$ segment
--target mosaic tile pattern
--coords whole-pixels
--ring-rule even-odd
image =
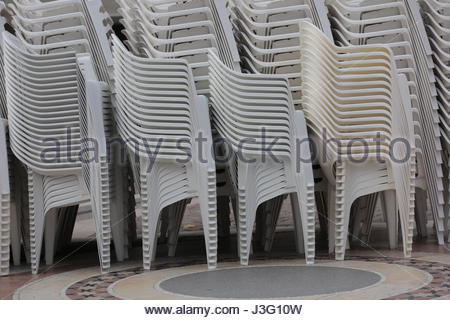
[[[387,298],[389,300],[427,300],[441,298],[450,295],[450,265],[437,262],[433,262],[417,259],[406,259],[386,257],[374,257],[348,256],[347,259],[350,260],[369,262],[377,262],[400,265],[415,268],[428,273],[433,277],[432,281],[428,284],[416,290]],[[73,284],[67,289],[65,293],[68,298],[78,300],[119,300],[108,292],[108,287],[118,281],[144,272],[142,268],[133,268],[125,270],[113,272],[84,279]],[[160,270],[165,269],[205,263],[202,259],[198,260],[193,260],[177,263],[170,263],[157,265],[151,270]],[[288,257],[282,257],[282,259],[298,259],[298,256],[290,256]],[[232,262],[237,261],[234,259],[229,259],[220,262]],[[330,259],[327,257],[318,257],[319,260]],[[266,260],[264,257],[256,260]]]
[[[118,298],[111,295],[108,291],[108,287],[118,281],[144,272],[143,268],[132,268],[130,269],[122,270],[94,276],[84,279],[73,284],[66,289],[65,293],[67,297],[73,300],[121,300]],[[188,265],[204,264],[204,260],[193,260],[180,263],[169,263],[156,265],[154,268],[152,265],[152,270],[159,270],[171,268],[182,267]]]
[[[415,290],[395,296],[387,298],[389,300],[428,300],[435,299],[450,295],[450,265],[437,262],[433,262],[416,259],[396,259],[384,257],[350,257],[350,259],[367,261],[368,262],[384,262],[384,263],[401,265],[415,268],[428,273],[433,277],[432,281],[427,285]]]

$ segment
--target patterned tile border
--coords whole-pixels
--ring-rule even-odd
[[[438,262],[434,262],[417,259],[405,259],[382,257],[349,257],[353,260],[361,260],[369,262],[382,262],[390,264],[394,264],[411,267],[421,270],[430,274],[433,278],[430,283],[416,290],[387,298],[384,300],[428,300],[435,299],[450,295],[450,265]]]
[[[395,264],[415,268],[428,273],[433,277],[432,281],[428,284],[416,290],[387,298],[384,300],[423,300],[438,299],[450,295],[450,265],[442,263],[428,261],[417,259],[406,259],[387,257],[374,257],[348,256],[348,260],[371,262],[380,262],[390,264]],[[125,270],[112,272],[105,274],[90,277],[77,282],[71,285],[66,289],[65,293],[68,298],[76,300],[120,300],[108,292],[108,287],[118,281],[144,272],[142,268],[132,268]],[[156,266],[153,270],[160,270],[170,268],[176,268],[191,265],[203,264],[204,260],[192,260],[184,262],[161,264]],[[283,259],[298,259],[298,256],[290,256],[288,257],[283,257]],[[234,259],[227,259],[220,262],[232,262],[237,261]],[[329,259],[328,257],[318,257],[319,261]],[[255,258],[258,260],[269,260],[266,258]]]

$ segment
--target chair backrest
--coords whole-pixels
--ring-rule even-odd
[[[41,55],[28,51],[19,39],[8,33],[4,33],[4,50],[6,87],[11,147],[15,155],[30,168],[47,175],[75,172],[80,168],[79,154],[81,149],[80,142],[80,125],[78,105],[76,57],[73,52],[69,52]]]
[[[267,149],[267,144],[274,139],[277,139],[272,151],[274,155],[289,157],[292,153],[295,126],[293,125],[294,109],[291,94],[288,88],[288,80],[282,76],[238,73],[225,66],[214,51],[210,50],[209,54],[210,72],[209,76],[211,89],[212,120],[215,127],[223,138],[233,147],[234,151],[257,157],[261,156]]]
[[[114,79],[113,92],[113,100],[115,107],[115,116],[119,132],[132,152],[144,157],[151,157],[156,151],[158,160],[166,160],[173,161],[180,157],[184,157],[193,150],[194,137],[198,122],[197,117],[193,111],[196,105],[195,98],[195,87],[191,70],[187,62],[181,59],[157,59],[137,56],[127,50],[117,37],[113,36]]]
[[[326,144],[331,150],[343,156],[362,152],[354,152],[346,148],[346,143],[359,138],[364,138],[368,144],[368,149],[362,148],[362,151],[373,155],[377,152],[389,155],[389,146],[392,140],[399,137],[407,139],[409,143],[414,144],[414,138],[412,131],[413,123],[407,113],[411,112],[410,105],[405,105],[404,97],[399,86],[397,73],[391,51],[387,47],[377,46],[362,46],[347,48],[337,47],[329,40],[314,26],[303,21],[300,25],[300,34],[302,61],[302,86],[303,106],[309,127],[315,135],[321,136],[325,128],[329,138],[337,139],[344,144],[339,147],[336,141]],[[377,147],[375,142],[381,138],[385,140]]]
[[[28,47],[38,53],[45,53],[67,51],[77,51],[77,53],[90,53],[93,58],[95,68],[100,81],[110,82],[109,70],[112,66],[112,55],[109,43],[109,38],[112,33],[112,20],[104,8],[101,0],[68,0],[45,2],[32,2],[17,0],[11,7],[16,15],[13,17],[15,26],[19,31],[17,35],[31,46]]]
[[[172,1],[139,0],[135,1],[119,0],[120,12],[123,16],[122,22],[125,27],[125,33],[128,39],[128,44],[135,54],[144,54],[150,57],[159,58],[179,58],[186,59],[193,70],[198,93],[207,95],[209,90],[207,75],[207,49],[216,48],[222,61],[233,70],[240,70],[240,59],[229,19],[225,1],[221,0]],[[165,32],[159,31],[163,29],[171,30]]]

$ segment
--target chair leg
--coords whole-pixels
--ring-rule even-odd
[[[270,204],[269,209],[272,213],[266,217],[271,219],[266,219],[266,225],[264,235],[264,252],[271,252],[275,236],[277,224],[281,211],[282,206],[286,195],[282,195],[273,199],[268,203]],[[297,247],[297,252],[299,252]]]
[[[23,247],[26,262],[31,263],[29,233],[29,208],[28,201],[29,203],[28,186],[28,175],[27,171],[23,166],[19,164],[17,159],[13,159],[13,169],[14,175],[13,179],[15,204],[15,214],[12,218],[13,227],[17,229],[16,235],[12,239],[12,248],[14,265],[18,267],[21,263],[21,251]]]
[[[327,197],[327,204],[328,211],[327,209],[328,232],[328,250],[329,254],[330,254],[334,253],[335,249],[335,237],[336,225],[335,227],[336,221],[336,187],[333,185],[329,184],[328,186]]]
[[[218,237],[217,214],[216,175],[215,170],[211,169],[206,172],[201,173],[205,180],[200,182],[202,191],[199,195],[202,222],[204,233],[208,267],[210,269],[216,268],[217,264]]]
[[[298,254],[304,254],[305,252],[305,248],[303,234],[303,229],[301,215],[301,210],[299,205],[299,201],[298,197],[296,193],[295,193],[290,194],[290,195],[292,211],[294,224],[294,227],[296,250]]]
[[[423,189],[416,188],[416,192],[415,213],[415,217],[417,229],[418,237],[421,239],[427,238],[427,199],[426,190],[421,190]]]
[[[226,239],[230,237],[230,198],[227,196],[219,196],[221,197],[217,197],[218,215],[218,233],[220,238],[224,238]],[[219,208],[222,208],[220,212],[219,213]]]
[[[44,211],[43,186],[42,176],[35,174],[29,170],[28,177],[29,204],[30,224],[30,248],[31,264],[32,274],[37,274],[39,269],[44,229],[44,221],[45,215]]]
[[[30,224],[30,218],[31,216],[29,204],[29,200],[28,183],[27,184],[27,188],[26,192],[22,195],[22,199],[21,203],[24,204],[21,211],[18,212],[20,219],[19,218],[20,223],[19,225],[21,232],[22,242],[24,250],[26,264],[31,264],[31,247]],[[25,178],[27,182],[28,178]]]
[[[113,201],[113,205],[111,209],[111,233],[114,244],[114,249],[117,261],[121,262],[125,260],[126,253],[125,252],[126,249],[125,244],[125,234],[124,230],[126,221],[123,218],[123,213],[116,209],[121,209],[116,207]]]
[[[110,194],[110,208],[111,230],[111,234],[114,244],[114,248],[116,259],[120,262],[125,260],[128,254],[127,252],[128,248],[127,243],[126,225],[128,221],[127,212],[125,204],[126,202],[125,198],[127,195],[128,190],[123,167],[122,167],[115,163],[112,163],[113,168],[111,168],[112,180],[111,184],[115,190],[114,194]]]
[[[74,205],[76,206],[65,207],[67,208],[62,208],[58,210],[59,216],[64,215],[64,217],[66,221],[66,227],[64,231],[64,235],[62,238],[61,244],[61,248],[62,248],[67,245],[70,244],[72,237],[75,225],[79,207],[78,205]]]
[[[152,261],[153,261],[156,253],[156,242],[159,217],[160,213],[159,206],[159,196],[157,186],[152,178],[153,174],[156,168],[154,168],[150,174],[146,172],[145,168],[141,168],[141,191],[142,215],[142,239],[143,261],[143,266],[144,270],[150,270]]]
[[[327,197],[326,192],[315,192],[316,204],[318,214],[320,229],[320,239],[322,240],[326,240],[328,235],[328,231],[327,210],[327,206],[326,201]]]
[[[306,264],[313,264],[315,257],[315,229],[316,209],[316,205],[314,193],[314,183],[312,182],[305,183],[305,181],[298,181],[297,184],[298,192],[290,199],[294,200],[297,199],[299,211],[297,217],[294,221],[298,221],[297,233],[298,234],[302,233],[302,238],[298,236],[297,242],[303,240],[303,244],[305,255]]]
[[[344,260],[345,256],[345,251],[347,247],[348,235],[349,220],[350,216],[351,204],[350,200],[348,197],[346,187],[348,184],[345,180],[350,178],[346,176],[345,164],[336,164],[336,198],[335,233],[335,259],[339,261]]]
[[[410,182],[408,188],[405,188],[405,185],[402,185],[403,188],[397,187],[396,197],[397,203],[398,213],[400,217],[400,224],[402,236],[404,258],[411,258],[412,249],[414,222],[415,198],[415,188],[414,184],[415,174],[415,170],[411,170]]]
[[[126,236],[127,241],[126,258],[127,260],[129,257],[129,249],[132,248],[133,242],[137,240],[137,232],[135,204],[135,189],[133,177],[133,172],[128,163],[127,165],[122,166],[124,182],[124,189],[127,195],[124,199],[124,206],[125,210],[124,212],[128,217],[127,221]]]
[[[355,216],[355,220],[352,226],[357,228],[352,231],[352,238],[355,242],[360,239],[364,242],[366,241],[365,236],[370,233],[371,225],[375,213],[376,205],[378,198],[378,193],[374,193],[372,194],[366,195],[359,198],[355,201],[355,206],[357,206],[357,211]],[[357,227],[358,220],[362,222]],[[354,213],[353,209],[351,212]]]
[[[169,211],[170,207],[171,206],[167,207],[162,210],[160,220],[161,218],[160,226],[158,243],[167,243],[168,239],[168,233],[170,221],[170,215]]]
[[[231,247],[231,220],[230,197],[226,196],[221,196],[217,198],[218,209],[221,205],[223,209],[221,212],[217,211],[218,227],[218,250],[224,252],[229,252]],[[227,208],[227,210],[224,209]]]
[[[218,235],[220,239],[224,239],[224,241],[229,241],[230,237],[230,225],[231,227],[230,216],[231,212],[230,207],[231,198],[227,195],[217,196],[217,206],[218,228]],[[227,181],[226,183],[231,183]],[[220,181],[217,182],[220,184]],[[220,187],[215,187],[218,188]]]
[[[395,190],[389,190],[381,193],[381,203],[385,214],[385,218],[387,223],[389,243],[389,247],[392,251],[398,248],[398,210],[396,198],[396,194]]]
[[[372,224],[375,213],[376,206],[378,202],[379,194],[380,193],[374,193],[365,197],[367,201],[366,205],[367,209],[365,210],[366,214],[363,221],[360,234],[362,243],[366,246],[369,242],[372,229]]]
[[[9,274],[10,256],[10,242],[11,236],[10,232],[11,228],[11,210],[10,194],[0,194],[0,276]]]
[[[118,212],[116,208],[111,208],[111,197],[109,183],[109,171],[106,159],[101,159],[98,166],[95,166],[95,175],[98,185],[91,189],[92,205],[92,212],[96,229],[96,235],[98,254],[102,272],[104,273],[109,271],[111,262],[110,252],[111,240],[111,215],[113,215],[115,220],[114,220],[113,224],[118,223],[119,235],[121,237],[123,233],[123,221],[121,218],[124,212]],[[119,242],[118,249],[123,249],[124,242],[123,238],[117,242]],[[123,250],[119,252],[119,258],[123,258]]]
[[[17,201],[11,204],[11,247],[13,262],[14,266],[19,266],[21,262],[21,225],[20,214],[19,216],[20,208]]]
[[[270,200],[267,202],[265,202],[259,205],[257,209],[255,224],[255,231],[253,243],[264,247],[266,232],[268,232],[267,228],[270,224],[270,221],[273,219],[272,204]]]
[[[174,204],[169,207],[169,214],[168,237],[168,257],[175,257],[178,241],[179,235],[182,223],[183,217],[189,200],[183,200]]]
[[[255,175],[255,168],[248,164],[239,162],[238,174],[239,180],[239,188],[238,192],[239,200],[239,235],[240,259],[241,265],[248,265],[251,248],[253,228],[255,223],[257,207],[256,200],[256,186],[251,185],[251,182],[255,181],[254,177]]]
[[[356,201],[353,208],[352,207],[354,213],[353,218],[352,229],[352,233],[351,238],[352,236],[352,242],[358,243],[357,242],[359,241],[360,237],[361,225],[364,215],[364,213],[368,213],[367,212],[366,210],[362,210],[360,201]]]
[[[57,210],[51,210],[46,214],[45,219],[44,237],[45,245],[45,260],[47,267],[54,263],[56,232],[58,216],[57,214]]]
[[[234,197],[231,199],[234,222],[235,222],[235,226],[237,238],[237,253],[240,258],[240,251],[239,232],[239,195],[236,196],[238,197]]]

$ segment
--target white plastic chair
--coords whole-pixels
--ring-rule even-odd
[[[135,175],[140,177],[139,183],[142,207],[143,220],[142,224],[144,269],[149,270],[156,250],[156,239],[159,218],[162,210],[182,200],[195,197],[199,198],[205,240],[208,268],[215,268],[217,263],[216,175],[214,159],[210,152],[212,141],[207,101],[205,97],[196,95],[192,72],[187,62],[181,59],[162,59],[138,57],[127,51],[123,44],[113,35],[114,75],[114,90],[115,112],[119,133],[126,143],[135,163]],[[196,144],[195,140],[200,134],[207,140],[201,150]],[[157,154],[149,155],[156,150]],[[188,154],[193,155],[186,159]]]
[[[429,197],[439,243],[443,242],[443,207],[444,199],[443,192],[441,148],[436,112],[436,102],[433,96],[434,84],[429,75],[429,64],[423,62],[422,56],[427,55],[427,38],[423,33],[423,25],[421,19],[417,17],[417,5],[412,1],[364,1],[355,5],[347,1],[337,0],[327,0],[331,23],[336,42],[342,46],[366,44],[382,44],[390,47],[393,51],[398,73],[406,75],[408,82],[415,125],[416,146],[417,150],[416,205],[416,223],[419,234],[426,237],[426,223],[427,217],[425,191]],[[358,237],[359,229],[359,224],[355,223],[354,235]],[[374,211],[368,213],[367,222],[371,221]],[[395,243],[391,243],[391,248],[395,248]]]
[[[421,8],[421,13],[423,18],[433,54],[434,69],[434,73],[436,81],[437,97],[439,109],[440,125],[442,141],[444,148],[444,181],[446,194],[449,194],[450,162],[449,154],[450,148],[450,106],[449,102],[450,94],[450,69],[447,64],[450,60],[450,3],[436,0],[430,0],[428,1],[419,1]],[[449,197],[447,195],[446,202],[444,228],[448,235],[448,241],[450,241],[449,229],[450,229]]]
[[[6,82],[11,148],[17,158],[27,166],[29,179],[28,186],[29,195],[31,242],[31,260],[33,273],[38,273],[41,248],[45,224],[45,252],[47,264],[51,264],[53,260],[57,219],[56,211],[60,208],[74,205],[91,200],[96,204],[106,199],[98,197],[107,193],[104,184],[95,179],[89,189],[94,191],[90,194],[83,180],[81,162],[78,157],[81,150],[77,70],[76,55],[69,52],[41,55],[27,51],[20,40],[5,32],[4,39]],[[108,271],[110,264],[109,246],[110,242],[110,228],[109,213],[105,214],[93,205],[93,215],[97,230],[96,234],[100,261],[102,271]],[[67,136],[67,128],[71,128],[71,140]]]
[[[1,12],[0,19],[0,118],[3,119],[7,119],[7,114],[6,97],[4,85],[4,79],[3,60],[2,39],[2,35],[5,30],[6,19],[3,16],[3,14],[6,14],[6,9],[5,5],[2,0],[1,2],[0,0],[0,14]]]
[[[247,265],[249,261],[253,228],[258,206],[264,202],[284,194],[292,194],[295,225],[297,233],[297,242],[301,241],[302,234],[306,261],[309,265],[314,262],[315,250],[315,217],[314,182],[311,163],[296,164],[296,141],[308,138],[302,111],[295,111],[287,80],[285,77],[273,75],[241,74],[226,67],[214,52],[210,49],[210,77],[213,123],[222,137],[226,139],[236,153],[237,169],[237,182],[239,193],[239,239],[241,264]],[[279,139],[272,151],[279,161],[272,159],[263,160],[261,155],[265,152],[264,139]],[[310,145],[302,146],[301,155],[308,159]],[[262,128],[266,129],[267,136],[263,136]]]
[[[327,15],[327,10],[323,1],[302,1],[280,0],[265,1],[249,0],[234,0],[230,2],[231,16],[237,40],[239,44],[242,57],[245,67],[250,73],[279,74],[289,78],[289,87],[291,91],[296,109],[301,109],[301,76],[299,46],[299,35],[298,22],[303,21],[313,22],[332,40],[331,30]],[[326,205],[325,201],[327,188],[326,180],[318,164],[313,166],[316,184],[315,188],[317,204],[321,209],[319,216],[322,234],[326,233]],[[276,224],[268,223],[269,227],[266,233],[266,238],[263,245],[266,251],[270,250],[273,240]],[[277,221],[278,213],[272,215],[273,221]],[[303,247],[297,247],[298,253],[303,253]]]
[[[20,174],[14,170],[16,164],[9,147],[6,96],[3,51],[3,32],[6,32],[6,24],[10,22],[8,21],[9,16],[4,3],[0,0],[0,124],[0,141],[1,157],[0,161],[1,165],[0,172],[0,260],[0,275],[9,275],[10,259],[11,255],[15,266],[20,264],[21,244],[21,239],[20,224],[21,218],[19,214],[22,208],[19,204],[16,198],[20,196],[20,186],[16,185],[20,180]],[[16,183],[12,183],[15,179]]]
[[[157,58],[183,58],[187,60],[193,70],[198,94],[208,94],[207,63],[207,50],[212,47],[217,49],[225,63],[235,70],[239,70],[239,56],[234,41],[231,25],[228,19],[227,12],[224,1],[210,0],[188,1],[184,3],[176,0],[161,1],[147,0],[132,1],[126,0],[118,1],[120,7],[119,11],[123,16],[122,22],[125,26],[125,34],[128,38],[128,43],[135,53],[144,53],[149,56]]]
[[[9,177],[9,173],[7,145],[7,121],[4,119],[0,119],[0,192],[0,276],[9,274],[10,254],[10,227],[11,211],[10,207],[11,203],[11,197]]]
[[[383,191],[388,201],[388,225],[390,229],[394,226],[393,222],[399,211],[403,241],[403,250],[405,257],[411,257],[414,207],[415,153],[412,114],[404,77],[399,83],[391,52],[387,47],[365,46],[344,48],[335,46],[314,26],[306,22],[300,22],[300,47],[302,58],[302,86],[303,99],[302,103],[312,139],[316,142],[322,167],[330,184],[330,189],[328,193],[329,237],[335,239],[335,243],[330,243],[329,249],[334,249],[337,260],[343,260],[347,243],[351,204],[361,196]],[[393,141],[398,138],[403,139],[409,143],[409,148],[390,149]],[[354,143],[354,139],[361,139],[365,141],[366,147]],[[373,141],[378,137],[385,138],[377,147]],[[324,141],[324,129],[331,141]],[[392,159],[405,159],[400,164]],[[383,159],[383,163],[376,159]]]
[[[240,70],[240,60],[224,0],[214,0],[188,1],[183,2],[171,0],[165,1],[141,0],[137,1],[121,0],[118,2],[123,19],[121,21],[125,28],[124,33],[128,39],[125,42],[135,54],[158,58],[181,58],[186,59],[192,69],[196,86],[196,94],[209,94],[207,48],[212,47],[217,49],[221,56],[222,61],[235,70]],[[230,212],[229,199],[235,202],[236,190],[230,179],[232,169],[227,164],[216,162],[218,193],[218,212],[221,229],[220,234],[229,234],[229,216]],[[186,204],[173,205],[177,208],[168,208],[170,220],[165,219],[161,227],[161,237],[164,238],[168,234],[169,257],[175,255],[176,245],[182,217]],[[170,224],[168,233],[166,229]]]
[[[301,85],[299,81],[299,70],[294,66],[298,64],[298,21],[307,21],[317,24],[331,38],[331,30],[329,24],[322,24],[321,21],[327,21],[325,8],[322,1],[288,1],[284,0],[266,1],[262,5],[259,1],[249,0],[234,0],[230,2],[234,27],[241,48],[242,54],[257,71],[264,74],[283,74],[288,76],[290,80],[290,86],[296,107],[300,108],[299,103],[301,96]],[[318,16],[316,12],[321,12]]]
[[[46,2],[17,0],[11,7],[15,13],[14,24],[19,31],[18,35],[24,41],[27,48],[38,53],[64,52],[73,50],[78,53],[87,53],[91,55],[97,79],[109,84],[110,80],[109,71],[112,67],[112,55],[108,37],[112,32],[112,21],[100,0],[70,0]],[[111,221],[115,252],[118,260],[122,261],[128,257],[128,235],[134,234],[136,230],[130,230],[127,226],[134,218],[134,214],[129,214],[128,208],[132,206],[133,199],[128,199],[129,182],[127,174],[128,170],[126,164],[119,163],[118,155],[123,153],[115,143],[107,147],[107,157],[110,162],[108,173],[111,196]],[[103,135],[95,137],[102,141],[115,141],[117,136],[110,104],[87,106],[97,110],[87,110],[88,113],[103,113],[103,125],[96,121],[89,121],[89,130],[100,135],[97,125],[104,131]],[[58,233],[64,234],[71,232],[69,229]],[[91,138],[82,135],[82,139]],[[87,118],[81,117],[82,120]]]
[[[9,170],[7,153],[7,135],[6,131],[7,123],[6,118],[7,114],[4,83],[3,59],[2,46],[2,34],[4,30],[5,19],[0,14],[0,153],[1,157],[0,162],[0,275],[5,275],[9,273],[10,245],[10,193]],[[5,9],[4,3],[0,1],[0,13]]]

